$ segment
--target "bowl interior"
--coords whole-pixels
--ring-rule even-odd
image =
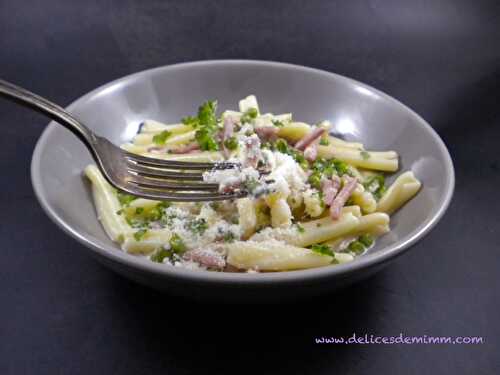
[[[237,109],[238,100],[250,94],[256,95],[263,111],[277,113],[292,112],[296,120],[313,123],[326,119],[334,124],[336,133],[341,134],[345,139],[362,141],[369,150],[396,150],[401,156],[401,171],[412,170],[423,183],[423,190],[391,219],[392,231],[378,240],[368,257],[373,258],[382,253],[401,249],[413,242],[433,225],[446,209],[453,190],[453,167],[448,153],[441,140],[423,120],[402,104],[373,88],[337,75],[316,70],[285,64],[250,61],[216,61],[183,64],[150,70],[132,75],[99,88],[79,99],[69,107],[70,111],[97,133],[119,144],[131,139],[144,119],[153,119],[164,122],[176,122],[185,115],[195,113],[199,104],[208,99],[218,99],[219,109]],[[41,203],[52,218],[72,235],[103,252],[121,252],[118,246],[108,239],[97,219],[88,183],[82,176],[82,169],[92,161],[87,150],[79,140],[59,124],[50,123],[38,143],[32,165],[33,183]]]

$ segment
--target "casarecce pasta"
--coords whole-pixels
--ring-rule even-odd
[[[108,236],[130,254],[146,256],[152,261],[172,266],[230,272],[256,272],[304,269],[349,262],[372,247],[376,238],[390,231],[390,216],[418,193],[422,185],[410,170],[402,174],[386,189],[385,176],[399,170],[399,157],[395,151],[369,151],[362,143],[347,141],[331,135],[332,125],[326,120],[313,125],[294,120],[291,113],[279,114],[261,113],[257,99],[252,95],[240,101],[238,111],[225,111],[218,117],[216,101],[207,101],[200,106],[197,114],[183,118],[180,123],[170,125],[151,120],[144,121],[135,137],[121,147],[131,152],[155,158],[190,161],[237,161],[242,167],[238,169],[209,171],[203,176],[206,181],[219,183],[221,191],[245,190],[248,197],[230,201],[198,203],[176,203],[147,200],[118,192],[103,177],[96,166],[90,165],[84,170],[91,183],[97,214]]]

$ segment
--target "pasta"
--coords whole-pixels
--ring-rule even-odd
[[[90,182],[97,215],[110,239],[120,244],[124,251],[169,266],[215,271],[238,272],[273,272],[312,268],[349,262],[368,251],[374,244],[376,238],[390,231],[390,216],[418,193],[422,185],[410,170],[402,174],[386,189],[385,177],[399,168],[399,155],[394,151],[367,151],[362,143],[343,140],[330,134],[333,125],[327,120],[314,125],[294,120],[291,113],[278,114],[262,113],[256,98],[252,94],[239,102],[238,110],[226,110],[218,117],[216,113],[217,102],[209,101],[202,104],[195,116],[187,116],[174,125],[151,120],[144,121],[135,137],[120,147],[130,152],[153,158],[198,162],[231,160],[241,165],[235,169],[207,171],[204,175],[205,181],[219,184],[221,192],[245,191],[247,197],[220,202],[188,203],[163,202],[139,198],[119,192],[110,185],[95,165],[89,165],[84,171]]]

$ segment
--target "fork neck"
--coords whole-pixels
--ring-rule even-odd
[[[47,116],[65,127],[72,132],[88,146],[92,147],[96,143],[96,138],[95,134],[72,115],[61,107],[44,98],[18,86],[0,79],[0,95],[23,106],[27,107]]]

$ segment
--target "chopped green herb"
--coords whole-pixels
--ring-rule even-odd
[[[165,209],[171,206],[171,203],[168,201],[163,201],[159,202],[156,206],[158,208]]]
[[[199,126],[202,126],[211,128],[215,128],[217,125],[216,113],[217,107],[217,101],[207,101],[201,105],[198,110],[198,118]]]
[[[121,205],[126,207],[127,206],[133,201],[139,197],[137,197],[129,194],[118,192],[117,191],[117,195],[119,202]]]
[[[359,241],[353,241],[348,245],[348,249],[352,252],[356,254],[360,254],[364,252],[365,248],[365,246]]]
[[[323,192],[320,190],[317,194],[320,201],[320,207],[324,209],[326,206],[325,202],[323,198]]]
[[[360,236],[359,235],[358,241],[362,243],[366,248],[370,247],[374,242],[374,240],[372,236],[368,234],[364,234]]]
[[[314,252],[323,255],[334,256],[334,255],[330,247],[326,245],[322,244],[315,244],[310,247],[310,249]]]
[[[167,250],[163,248],[161,248],[157,250],[150,256],[150,260],[154,262],[161,263],[163,263],[164,259],[169,258],[171,258],[173,254],[170,250]]]
[[[334,159],[333,162],[338,175],[341,176],[342,176],[345,174],[349,174],[349,169],[348,165],[344,162],[340,160]]]
[[[144,212],[144,208],[142,207],[137,207],[135,211],[135,214],[138,215],[142,214]]]
[[[182,117],[181,122],[185,125],[196,127],[198,123],[198,118],[196,117],[191,116],[187,116],[183,118]]]
[[[161,223],[167,226],[171,226],[173,224],[173,220],[177,218],[177,216],[173,213],[166,213],[166,214],[161,216]]]
[[[335,165],[333,160],[328,160],[321,158],[315,161],[312,166],[313,171],[323,175],[328,178],[331,178],[336,172]]]
[[[158,134],[154,135],[152,139],[155,144],[158,145],[164,145],[166,141],[172,134],[170,131],[164,130]]]
[[[220,148],[215,140],[215,134],[218,128],[218,124],[216,115],[217,103],[216,101],[207,101],[199,107],[197,117],[188,116],[182,119],[182,122],[186,125],[192,126],[196,129],[195,138],[199,145],[202,151],[216,151]]]
[[[147,214],[147,219],[151,221],[156,221],[161,220],[164,213],[164,209],[168,208],[170,206],[170,202],[164,201],[158,203],[155,207],[151,208]]]
[[[206,128],[203,129],[200,129],[196,131],[195,136],[195,138],[199,145],[201,150],[206,151],[216,151],[220,148],[214,138],[214,135],[212,131]]]
[[[308,180],[309,184],[313,187],[317,189],[320,189],[321,187],[321,176],[320,172],[314,172],[309,176]]]
[[[174,233],[170,239],[169,242],[170,247],[172,251],[178,254],[180,254],[186,251],[186,247],[182,239],[179,235]]]
[[[292,155],[295,160],[300,166],[302,169],[306,170],[309,168],[309,164],[302,153],[295,151]]]
[[[368,152],[364,151],[360,151],[360,154],[363,160],[366,160],[370,158],[370,154]]]
[[[280,152],[285,154],[289,154],[290,150],[289,146],[286,140],[280,138],[275,142],[274,147],[275,149]]]
[[[321,138],[319,142],[320,145],[324,146],[328,146],[330,143],[329,139],[327,138]]]
[[[366,190],[370,192],[374,195],[375,199],[379,200],[386,190],[385,183],[385,177],[381,174],[377,174],[368,178],[363,184]]]
[[[305,228],[301,225],[299,224],[295,225],[297,226],[297,229],[299,233],[303,233],[305,232]]]
[[[238,145],[238,140],[235,138],[237,137],[231,137],[227,139],[224,142],[225,147],[230,150],[234,150],[237,149]]]
[[[283,127],[284,125],[285,124],[281,121],[277,120],[272,120],[272,124],[277,127]]]
[[[125,219],[128,224],[129,225],[134,228],[143,228],[147,227],[147,222],[146,222],[143,220],[132,219],[132,218],[125,216]]]
[[[161,219],[162,215],[162,210],[157,207],[153,207],[148,213],[148,218],[152,221],[156,221]]]
[[[226,232],[223,237],[223,241],[226,242],[233,242],[235,240],[235,236],[234,233],[230,232]]]
[[[382,196],[383,196],[387,189],[386,186],[382,186],[374,193],[373,194],[376,199],[376,200],[380,200]]]
[[[147,229],[141,229],[139,230],[133,234],[134,237],[136,241],[140,241],[145,235],[147,233]]]
[[[240,119],[241,123],[248,123],[250,122],[258,116],[258,112],[256,108],[249,108],[241,117]]]
[[[201,235],[208,229],[208,224],[204,218],[200,218],[192,221],[189,226],[190,230],[194,233]]]
[[[121,215],[123,213],[123,209],[121,209],[117,211],[116,212],[117,215]]]

